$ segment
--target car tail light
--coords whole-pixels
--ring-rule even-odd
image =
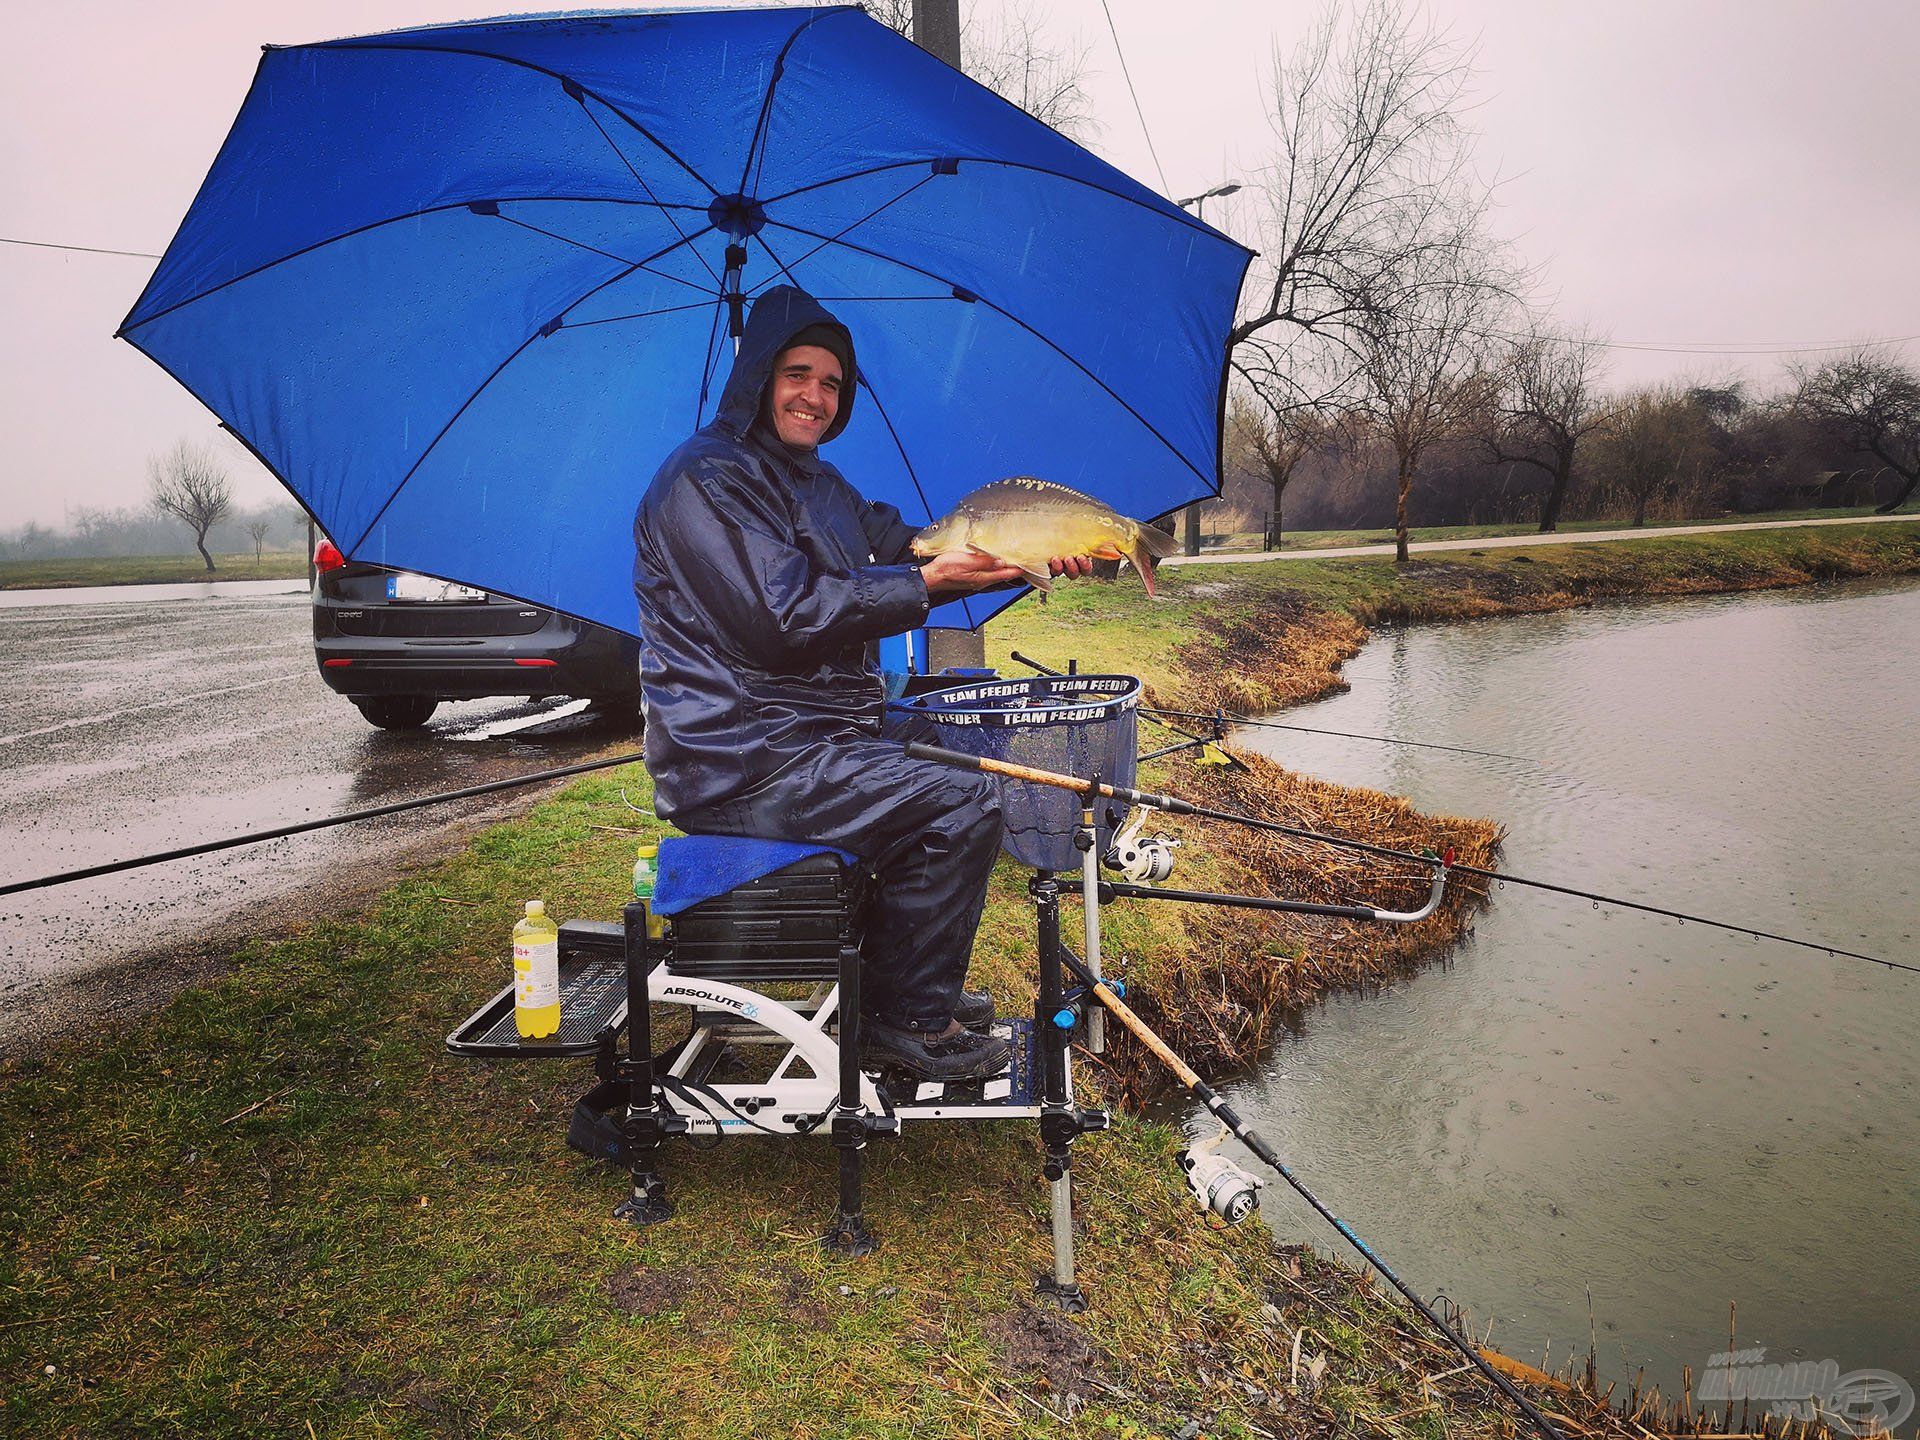
[[[327,572],[343,567],[347,560],[331,540],[322,539],[316,548],[313,559],[316,571]]]
[[[343,668],[349,666],[353,663],[352,658],[330,658],[322,661],[324,668]]]
[[[522,667],[535,668],[557,668],[557,662],[547,658],[516,658],[515,664]]]

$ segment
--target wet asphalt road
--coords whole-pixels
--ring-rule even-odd
[[[422,732],[378,732],[316,676],[307,593],[148,599],[177,587],[127,587],[126,600],[0,607],[0,880],[13,881],[638,749],[639,728],[631,716],[588,710],[581,701],[500,699],[444,704]],[[187,964],[178,957],[219,936],[276,932],[314,915],[339,894],[366,893],[404,862],[432,859],[483,818],[511,811],[544,787],[533,787],[0,899],[0,1043],[134,1004]]]

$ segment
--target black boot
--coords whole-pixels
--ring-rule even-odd
[[[863,1065],[870,1069],[903,1072],[914,1078],[929,1081],[957,1081],[987,1078],[1006,1070],[1012,1048],[1006,1039],[978,1034],[954,1023],[942,1032],[926,1033],[898,1027],[878,1019],[863,1018],[861,1032]]]
[[[954,1008],[953,1019],[968,1029],[983,1033],[990,1029],[995,1019],[995,1002],[990,992],[963,990]]]

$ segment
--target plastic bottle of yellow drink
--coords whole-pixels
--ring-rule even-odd
[[[513,961],[515,976],[515,1015],[518,1034],[524,1038],[543,1038],[557,1033],[561,1018],[557,927],[546,917],[543,900],[526,901],[525,915],[513,929]]]
[[[638,845],[633,877],[634,897],[647,905],[647,933],[651,938],[660,939],[664,934],[664,920],[652,911],[654,889],[657,882],[657,867],[658,845],[649,843]]]

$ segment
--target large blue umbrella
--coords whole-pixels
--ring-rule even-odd
[[[1132,515],[1156,515],[1218,490],[1227,335],[1247,251],[851,6],[573,15],[467,23],[267,50],[245,102],[195,201],[120,333],[186,386],[289,487],[348,556],[464,582],[633,632],[631,513],[658,463],[715,410],[741,305],[766,286],[793,282],[822,298],[854,332],[864,391],[848,431],[826,451],[862,492],[924,522],[978,484],[1029,473],[1091,492]],[[942,606],[932,624],[978,624],[990,605]]]

